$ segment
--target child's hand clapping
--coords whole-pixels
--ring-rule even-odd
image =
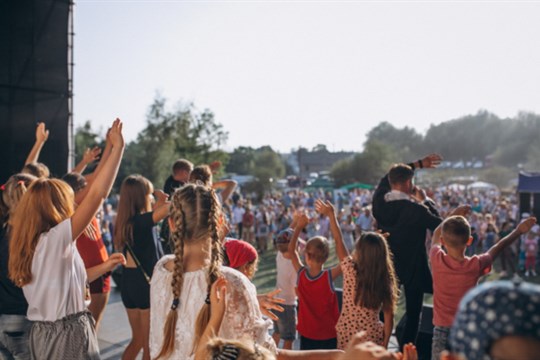
[[[328,200],[324,202],[322,200],[318,199],[317,199],[315,203],[315,208],[317,212],[330,218],[335,215],[335,211],[334,207]]]

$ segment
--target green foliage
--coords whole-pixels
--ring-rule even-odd
[[[386,172],[392,163],[397,161],[397,153],[393,151],[392,147],[383,142],[376,140],[371,140],[366,143],[364,151],[356,155],[351,160],[344,160],[337,162],[330,172],[337,186],[341,186],[352,183],[359,182],[370,184],[376,184],[381,176]]]
[[[218,160],[225,164],[229,157],[220,147],[226,143],[228,135],[221,124],[215,121],[214,115],[210,110],[198,111],[193,104],[184,104],[180,103],[175,111],[169,111],[166,107],[166,99],[158,95],[151,106],[147,115],[147,125],[139,134],[136,140],[126,147],[125,159],[122,164],[120,179],[132,173],[140,173],[147,177],[158,187],[162,186],[166,178],[170,175],[173,162],[180,158],[185,158],[196,164],[208,164],[213,161]]]

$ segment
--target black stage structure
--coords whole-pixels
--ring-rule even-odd
[[[72,92],[73,56],[73,0],[0,0],[0,152],[1,156],[0,179],[2,183],[12,174],[20,171],[35,139],[35,127],[37,122],[44,122],[50,131],[50,136],[41,153],[40,160],[50,168],[52,175],[61,176],[72,166],[73,112]]]

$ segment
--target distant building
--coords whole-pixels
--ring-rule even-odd
[[[296,154],[300,177],[305,179],[309,177],[311,173],[329,172],[336,163],[341,160],[348,159],[354,156],[355,152],[330,152],[325,147],[319,148],[314,151],[309,151],[303,147],[299,149]]]

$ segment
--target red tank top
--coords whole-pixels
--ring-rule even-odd
[[[337,337],[335,328],[339,317],[339,313],[337,297],[334,290],[331,275],[331,270],[325,270],[312,279],[305,267],[300,269],[298,274],[297,289],[299,301],[298,323],[297,330],[304,337],[315,340],[325,340]]]

